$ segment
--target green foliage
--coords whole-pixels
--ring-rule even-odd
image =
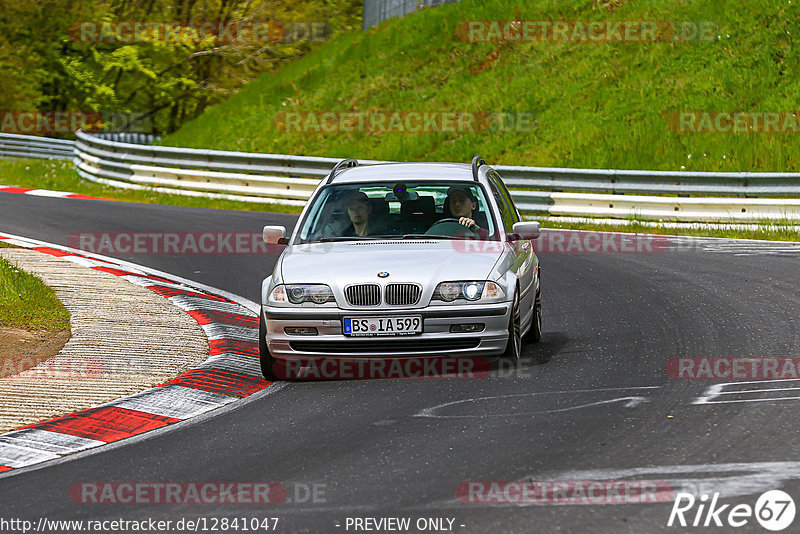
[[[23,271],[7,261],[0,259],[0,325],[37,330],[63,331],[70,329],[70,313],[57,298],[53,290],[45,285],[39,278]]]
[[[289,27],[298,22],[326,21],[332,35],[359,25],[360,9],[356,0],[210,0],[202,3],[195,0],[168,0],[161,2],[136,0],[0,0],[0,110],[35,110],[101,112],[107,121],[111,113],[135,115],[143,119],[132,130],[160,133],[174,130],[186,120],[199,114],[209,105],[220,101],[234,93],[245,83],[285,62],[306,54],[318,44],[309,40],[280,39],[278,32],[269,39],[231,40],[153,39],[142,42],[102,40],[104,24],[129,21],[189,23],[269,23],[275,28]]]
[[[163,140],[165,145],[372,159],[468,161],[478,152],[490,162],[524,165],[707,171],[800,171],[800,133],[679,133],[669,126],[668,114],[682,110],[739,111],[790,111],[798,109],[798,53],[792,42],[800,33],[800,2],[743,0],[734,4],[712,0],[665,2],[657,0],[582,0],[577,2],[512,0],[464,0],[385,22],[375,30],[340,35],[303,58],[259,78]],[[715,30],[711,40],[639,42],[468,42],[459,38],[459,22],[473,20],[507,20],[515,18],[523,20],[626,20],[711,22]],[[537,119],[533,131],[486,131],[425,134],[353,132],[287,132],[278,127],[280,113],[286,111],[407,111],[532,112]]]

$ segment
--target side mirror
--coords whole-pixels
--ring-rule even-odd
[[[262,236],[265,243],[270,244],[285,244],[285,235],[286,231],[285,227],[281,226],[265,226],[263,229]]]
[[[541,234],[541,224],[537,221],[527,221],[523,222],[518,222],[513,225],[512,230],[514,234],[518,235],[520,240],[530,240],[539,238]]]

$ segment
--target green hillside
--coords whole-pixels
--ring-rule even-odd
[[[800,170],[800,124],[785,124],[786,115],[781,115],[782,133],[680,133],[669,122],[678,112],[692,110],[735,112],[789,112],[799,109],[800,83],[797,48],[791,45],[800,34],[799,1],[743,0],[734,3],[715,0],[658,1],[654,0],[580,0],[576,1],[466,0],[389,21],[373,31],[343,34],[302,59],[262,77],[163,140],[164,145],[368,159],[467,161],[478,152],[491,162],[526,165],[677,170]],[[282,112],[382,112],[385,111],[532,112],[536,124],[524,132],[488,130],[439,133],[381,133],[365,131],[327,133],[287,132],[279,128]],[[469,43],[464,31],[464,20],[509,20],[539,21],[691,21],[697,29],[712,24],[712,39],[670,39],[666,22],[658,22],[658,41],[640,40],[592,42],[578,38]]]

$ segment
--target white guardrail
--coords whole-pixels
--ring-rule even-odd
[[[750,222],[764,220],[800,220],[800,173],[726,173],[550,168],[494,165],[509,188],[520,210],[526,213],[552,216],[630,218],[690,222]],[[80,175],[86,179],[116,187],[132,189],[151,189],[165,193],[266,203],[303,206],[313,190],[339,160],[334,158],[220,151],[147,145],[153,138],[142,136],[134,137],[135,143],[121,142],[77,131],[77,141],[64,141],[32,136],[0,134],[0,156],[72,159]],[[358,160],[363,166],[384,162],[371,160]]]

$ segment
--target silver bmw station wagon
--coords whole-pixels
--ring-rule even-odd
[[[275,368],[291,359],[328,358],[409,358],[479,356],[501,356],[518,361],[523,341],[539,342],[542,330],[539,261],[530,242],[541,234],[539,222],[523,222],[500,175],[477,156],[471,164],[427,163],[399,163],[361,166],[353,159],[340,161],[312,194],[291,237],[286,239],[284,226],[266,226],[263,231],[266,243],[286,243],[272,274],[262,283],[259,345],[262,373],[267,380],[282,376]]]

